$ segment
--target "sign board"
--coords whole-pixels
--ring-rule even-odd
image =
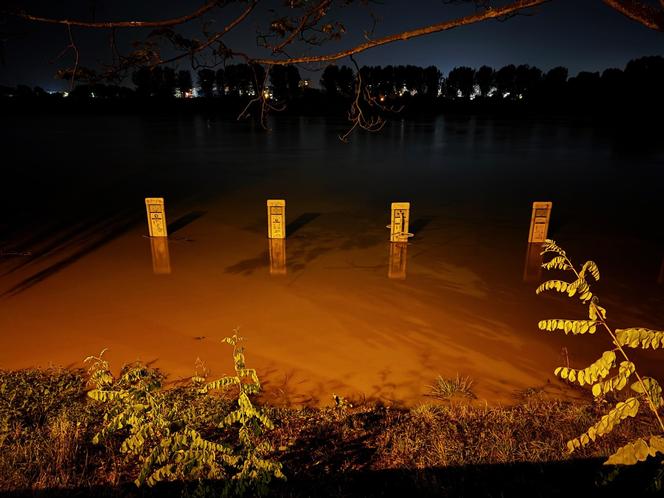
[[[528,242],[531,243],[539,243],[543,242],[547,239],[547,235],[550,217],[552,206],[552,202],[533,202],[531,221]]]
[[[286,203],[285,200],[267,200],[268,230],[268,237],[271,239],[284,239],[286,235],[285,220],[285,207]]]
[[[164,206],[164,198],[145,198],[146,207],[148,220],[149,232],[150,237],[167,237],[167,227]]]
[[[171,272],[170,259],[168,243],[168,237],[150,237],[153,271],[154,274],[170,274]]]
[[[529,243],[527,250],[526,259],[524,267],[523,282],[539,282],[542,274],[542,266],[543,257],[541,253],[542,251],[542,243]]]
[[[286,241],[282,238],[273,238],[269,240],[270,275],[287,275],[286,260]]]
[[[390,245],[390,249],[388,269],[388,278],[393,279],[398,279],[402,280],[406,279],[407,248],[407,242],[392,242]]]
[[[407,242],[408,238],[412,236],[412,234],[408,233],[410,212],[410,202],[393,202],[391,205],[391,224],[389,225],[390,231],[390,242]]]

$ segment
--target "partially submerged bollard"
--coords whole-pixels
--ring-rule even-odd
[[[530,243],[543,243],[547,238],[548,228],[552,206],[552,202],[533,202],[531,218],[531,222],[528,241]]]
[[[167,226],[163,198],[145,198],[146,210],[147,214],[152,256],[153,270],[154,274],[170,274],[171,272],[167,233]]]
[[[167,229],[163,198],[145,198],[146,209],[148,220],[149,233],[150,237],[167,237]]]
[[[271,199],[267,201],[268,229],[268,237],[271,239],[283,239],[286,237],[285,218],[285,207],[286,203],[285,200],[279,199]]]
[[[153,271],[154,274],[170,274],[171,272],[170,259],[168,243],[168,237],[150,237]]]
[[[390,242],[390,248],[388,270],[388,278],[393,279],[406,280],[407,248],[407,242]]]
[[[271,238],[269,241],[270,275],[287,275],[286,260],[286,241],[282,238]]]
[[[413,237],[413,234],[408,233],[410,212],[410,202],[393,202],[391,205],[391,223],[388,227],[390,230],[390,242],[407,242],[409,237]]]
[[[547,238],[551,211],[552,207],[552,202],[533,202],[532,209],[527,251],[523,277],[523,282],[532,282],[539,281],[541,277],[542,252],[542,245]]]
[[[414,235],[409,232],[410,206],[410,202],[393,202],[391,205],[391,223],[386,227],[390,229],[390,248],[388,268],[388,278],[393,279],[406,279],[406,274],[407,252],[408,239]]]

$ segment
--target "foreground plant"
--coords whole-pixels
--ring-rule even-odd
[[[649,436],[640,437],[620,448],[604,463],[632,465],[664,451],[664,424],[659,412],[664,403],[661,386],[654,378],[642,377],[626,352],[626,348],[664,348],[664,332],[641,328],[613,329],[606,323],[607,311],[599,305],[599,299],[591,292],[589,278],[599,282],[600,274],[597,265],[592,261],[587,261],[578,271],[565,252],[553,240],[545,240],[542,254],[554,253],[554,257],[541,265],[548,270],[556,269],[573,274],[575,278],[572,282],[557,280],[546,281],[536,289],[537,295],[546,290],[554,290],[572,297],[577,296],[583,304],[588,304],[589,320],[548,319],[538,322],[539,329],[550,331],[561,330],[568,334],[594,334],[598,328],[606,331],[614,348],[603,352],[602,356],[586,368],[576,369],[565,367],[556,368],[555,375],[580,385],[591,385],[594,398],[601,398],[610,393],[617,394],[627,386],[631,377],[637,380],[629,385],[633,395],[619,402],[605,415],[580,436],[567,442],[567,447],[570,453],[609,433],[622,421],[630,417],[635,417],[645,402],[656,418],[657,424]]]
[[[264,443],[256,444],[255,439],[262,431],[273,427],[271,421],[251,403],[249,396],[259,392],[260,384],[255,370],[245,368],[243,350],[236,345],[242,340],[235,335],[223,340],[234,346],[233,352],[236,375],[207,383],[203,377],[193,377],[191,385],[183,389],[163,389],[163,375],[139,363],[131,364],[124,368],[116,380],[102,354],[85,359],[90,363],[90,383],[95,387],[88,392],[88,397],[107,404],[103,428],[94,436],[93,443],[97,444],[104,440],[110,441],[114,436],[121,438],[120,452],[138,457],[141,467],[134,484],[151,486],[161,481],[188,480],[225,480],[226,491],[239,492],[254,488],[257,493],[264,492],[272,477],[282,478],[281,465],[264,457],[272,449]],[[224,410],[201,410],[200,397],[208,397],[209,391],[238,385],[238,409],[228,413]],[[216,442],[204,437],[202,431],[209,427],[228,428],[236,423],[240,424],[239,435],[235,437],[226,431],[221,434],[224,442]]]

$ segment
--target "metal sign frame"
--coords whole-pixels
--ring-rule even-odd
[[[286,201],[282,199],[269,199],[267,202],[268,230],[268,238],[284,239],[286,237],[285,214]]]
[[[552,207],[552,202],[533,202],[531,217],[531,221],[528,240],[529,243],[543,243],[547,238],[548,230]]]
[[[407,242],[409,237],[413,235],[408,232],[409,227],[410,209],[410,202],[393,202],[391,205],[391,219],[389,227],[390,229],[390,242]]]
[[[163,198],[145,198],[146,209],[148,222],[149,233],[150,237],[167,237],[167,225]]]

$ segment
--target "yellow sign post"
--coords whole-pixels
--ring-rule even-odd
[[[388,278],[395,279],[406,280],[407,248],[407,242],[390,242],[390,249],[388,271]]]
[[[413,234],[408,233],[410,212],[410,202],[393,202],[391,205],[391,223],[388,227],[390,230],[390,242],[407,242],[409,237],[413,237]]]
[[[146,207],[148,220],[149,232],[150,237],[167,237],[167,228],[164,204],[164,198],[145,198]]]
[[[268,229],[268,237],[271,239],[283,239],[286,237],[285,216],[285,207],[286,203],[285,200],[276,200],[272,199],[267,201]]]
[[[271,238],[269,241],[270,275],[287,275],[286,260],[286,241],[282,238]]]
[[[153,274],[170,274],[171,272],[170,259],[168,243],[168,237],[150,237],[151,248],[153,269]]]
[[[547,238],[548,227],[549,223],[552,206],[552,202],[533,202],[531,221],[528,242],[531,243],[539,243],[544,242]]]

